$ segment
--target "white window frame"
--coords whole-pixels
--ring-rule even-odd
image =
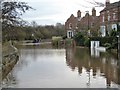
[[[112,30],[116,29],[114,30],[117,31],[117,24],[112,24]]]
[[[108,21],[110,21],[111,16],[108,14]]]
[[[102,37],[105,37],[106,35],[106,33],[105,26],[100,26],[100,30],[102,34]]]
[[[72,38],[73,36],[73,31],[72,30],[68,30],[67,33],[67,38]]]

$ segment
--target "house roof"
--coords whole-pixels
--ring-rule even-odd
[[[107,6],[101,11],[100,12],[100,13],[105,11],[108,10],[118,7],[120,7],[120,1],[118,2],[112,3]]]

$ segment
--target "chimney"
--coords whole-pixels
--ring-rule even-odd
[[[77,15],[78,18],[82,17],[81,16],[81,12],[82,11],[78,10]]]
[[[94,7],[92,10],[92,16],[96,16],[96,11]]]
[[[110,2],[110,0],[106,0],[106,7],[109,6]]]

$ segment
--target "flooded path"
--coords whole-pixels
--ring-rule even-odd
[[[43,48],[39,48],[35,46],[34,47],[30,47],[22,48],[18,51],[20,52],[19,60],[15,66],[3,81],[3,87],[7,87],[24,88],[120,88],[120,68],[119,66],[120,62],[118,59],[116,55],[108,53],[101,53],[93,55],[93,53],[91,53],[91,51],[85,48],[73,48],[59,49],[47,48],[49,49]]]

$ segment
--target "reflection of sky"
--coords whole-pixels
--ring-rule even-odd
[[[82,17],[85,13],[85,11],[89,11],[91,14],[91,10],[93,6],[94,8],[94,5],[87,2],[85,1],[89,1],[94,2],[94,0],[21,0],[21,1],[28,2],[29,5],[36,9],[35,11],[33,10],[31,10],[25,14],[23,16],[24,19],[29,21],[32,22],[30,21],[35,21],[39,24],[41,25],[50,24],[54,24],[58,22],[63,23],[65,22],[68,17],[72,14],[74,14],[76,17],[76,12],[79,10],[83,11],[82,12]],[[99,15],[99,11],[104,8],[97,8],[99,7],[95,8],[97,9],[97,15]],[[100,0],[100,2],[104,3],[106,1],[104,0]],[[117,0],[109,0],[112,2],[119,1]],[[95,0],[96,1],[98,0]],[[83,7],[84,6],[86,7]]]

